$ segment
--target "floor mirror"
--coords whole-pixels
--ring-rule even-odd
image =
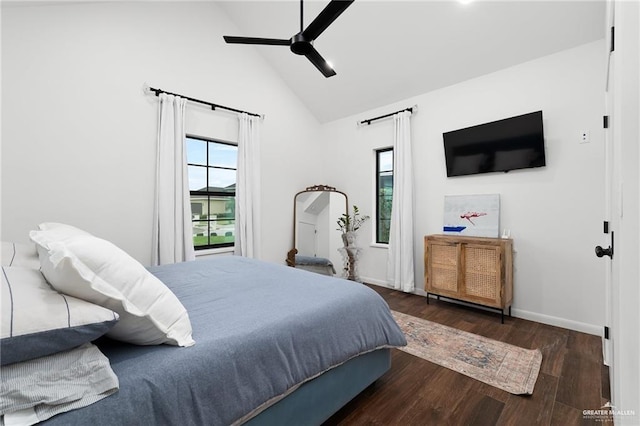
[[[339,218],[348,211],[348,197],[345,193],[327,185],[313,185],[295,194],[293,205],[293,247],[287,254],[286,262],[290,266],[328,275],[336,275],[335,265],[341,265],[341,256],[338,249],[343,246],[341,235],[336,223]]]

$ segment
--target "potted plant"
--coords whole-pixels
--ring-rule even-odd
[[[342,232],[342,237],[345,247],[352,246],[355,244],[356,231],[370,218],[368,215],[361,216],[357,206],[353,204],[353,215],[349,215],[348,212],[344,213],[337,221],[339,227],[336,229]]]

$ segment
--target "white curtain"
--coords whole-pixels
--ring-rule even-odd
[[[172,95],[159,94],[159,108],[157,152],[155,202],[154,206],[152,265],[159,265],[180,262],[195,259],[193,244],[190,199],[188,180],[185,143],[184,121],[186,100]]]
[[[242,112],[239,116],[239,133],[235,215],[235,247],[234,251],[236,255],[254,258],[260,258],[260,228],[259,224],[260,218],[260,164],[259,137],[260,117],[252,116]]]
[[[387,271],[387,278],[395,288],[410,293],[414,288],[413,223],[413,194],[414,190],[413,179],[412,154],[410,123],[411,112],[404,111],[394,115],[394,141],[393,148],[394,166],[392,207],[388,250]]]

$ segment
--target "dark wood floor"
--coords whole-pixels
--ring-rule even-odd
[[[603,365],[601,341],[599,337],[521,319],[505,317],[505,324],[501,324],[499,314],[432,299],[427,306],[426,298],[371,285],[387,301],[391,309],[526,348],[540,348],[544,358],[532,396],[516,396],[396,349],[392,350],[392,367],[387,373],[326,422],[324,426],[335,425],[561,425],[603,424],[602,420],[584,419],[583,410],[598,410],[610,399],[608,368]]]

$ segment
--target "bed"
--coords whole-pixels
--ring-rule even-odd
[[[270,263],[234,256],[224,257],[149,268],[150,272],[167,286],[186,308],[193,330],[194,346],[184,347],[165,345],[140,346],[103,337],[93,342],[107,358],[119,382],[119,391],[90,405],[54,416],[42,423],[49,425],[99,424],[104,425],[141,424],[219,425],[240,424],[257,425],[320,424],[390,368],[390,348],[406,344],[403,334],[393,319],[386,303],[376,292],[361,284]]]

